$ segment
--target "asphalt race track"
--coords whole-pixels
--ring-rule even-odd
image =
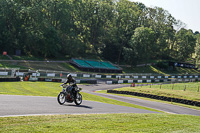
[[[95,84],[97,85],[92,85],[86,86],[88,85],[80,86],[84,88],[83,90],[84,92],[92,94],[109,98],[125,102],[129,103],[146,107],[155,109],[168,113],[174,114],[178,114],[195,115],[200,116],[200,111],[198,110],[188,108],[171,104],[168,104],[159,102],[144,100],[136,98],[132,98],[120,96],[109,94],[94,93],[96,92],[94,91],[100,90],[104,90],[118,88],[130,86],[131,85],[121,84],[108,85],[104,84]]]
[[[58,104],[56,96],[54,97],[26,96],[8,95],[0,95],[0,117],[15,116],[38,115],[61,114],[85,114],[108,113],[158,113],[156,112],[128,107],[121,106],[103,103],[91,101],[84,100],[83,96],[83,101],[81,105],[77,106],[73,103],[65,103],[64,105],[60,105]],[[79,86],[83,88],[83,92],[84,92],[105,97],[114,99],[138,105],[147,107],[152,108],[163,111],[168,113],[179,114],[197,115],[200,116],[200,111],[183,107],[177,106],[170,104],[166,104],[158,102],[154,102],[135,98],[131,98],[119,96],[108,94],[103,94],[95,93],[95,91],[100,90],[107,89],[111,89],[123,87],[128,85],[112,85],[100,84],[102,83],[95,85],[81,85]]]
[[[60,114],[76,114],[105,113],[157,113],[155,112],[150,111],[134,108],[108,104],[98,102],[88,101],[85,100],[81,105],[77,106],[73,103],[67,103],[63,105],[59,105],[57,101],[56,97],[48,97],[30,96],[26,96],[6,95],[0,95],[0,117],[7,116],[18,116],[35,115],[39,115]]]

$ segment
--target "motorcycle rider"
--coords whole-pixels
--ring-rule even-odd
[[[71,96],[74,97],[75,97],[75,92],[74,94],[75,90],[76,86],[77,88],[76,81],[72,76],[73,75],[69,74],[67,76],[67,80],[63,83],[65,84],[69,83],[70,86],[71,84],[71,88],[68,88],[70,89],[66,91],[69,91]]]

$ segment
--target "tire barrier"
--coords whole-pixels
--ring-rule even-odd
[[[14,78],[0,78],[0,82],[13,82],[20,81],[22,80],[18,77]]]
[[[163,96],[154,95],[150,94],[141,93],[137,92],[121,91],[111,90],[107,90],[107,93],[121,94],[130,95],[142,97],[145,97],[155,99],[166,101],[180,103],[189,105],[196,106],[200,107],[200,102],[196,101],[189,100],[176,98],[169,97]]]

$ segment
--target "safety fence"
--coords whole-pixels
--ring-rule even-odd
[[[29,81],[39,81],[52,82],[64,82],[68,79],[57,79],[51,78],[53,79],[49,78],[29,78]],[[97,80],[86,80],[82,79],[80,80],[76,80],[76,83],[84,83],[93,84],[97,84]]]
[[[69,73],[74,77],[83,78],[103,78],[110,79],[108,78],[119,79],[162,79],[177,78],[179,79],[184,78],[182,79],[200,78],[200,74],[183,74],[185,75],[178,74],[180,75],[174,74],[162,75],[147,73],[140,73],[122,74],[103,74],[85,73],[73,73],[60,71],[45,70],[41,70],[33,71],[30,70],[26,72],[23,72],[18,69],[14,69],[10,70],[0,70],[0,76],[12,76],[12,72],[14,76],[23,76],[28,74],[29,75],[33,77],[57,77],[62,78],[66,77]]]
[[[151,74],[153,75],[147,74],[142,74],[144,75],[138,74],[113,74],[103,74],[85,73],[70,73],[73,77],[80,79],[80,83],[82,81],[87,81],[84,79],[106,79],[106,83],[109,84],[114,84],[119,83],[117,84],[124,83],[143,83],[162,82],[183,82],[196,81],[200,81],[200,75],[196,74],[192,75],[194,74],[187,75],[189,74],[182,75],[178,75],[174,74],[170,75],[163,75]],[[12,70],[3,70],[5,71],[0,70],[0,77],[23,77],[23,80],[37,81],[39,79],[51,80],[56,79],[62,79],[66,80],[66,77],[69,73],[69,72],[56,71],[46,70],[42,70],[32,71],[30,70],[26,72],[19,71],[19,70],[16,69]]]
[[[73,77],[86,78],[101,78],[112,79],[110,78],[117,79],[163,79],[176,78],[181,79],[181,78],[185,79],[189,78],[187,79],[196,78],[200,78],[200,75],[174,75],[166,76],[162,75],[154,76],[144,76],[140,75],[142,76],[132,75],[106,75],[94,74],[90,74],[74,73],[70,73]],[[28,74],[32,76],[33,77],[58,77],[62,78],[66,77],[68,73],[30,73]],[[16,76],[22,76],[26,74],[22,72],[16,72]],[[5,75],[9,73],[4,73]]]
[[[115,84],[130,83],[149,83],[164,82],[191,82],[200,81],[200,78],[192,78],[190,79],[146,79],[132,80],[118,80],[106,81],[107,84]]]

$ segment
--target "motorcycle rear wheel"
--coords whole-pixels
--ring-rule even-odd
[[[74,101],[76,105],[80,105],[82,102],[82,96],[79,92],[78,94],[77,92],[76,97]]]
[[[57,97],[57,100],[60,105],[63,105],[65,103],[66,99],[65,94],[62,92],[60,92]]]

